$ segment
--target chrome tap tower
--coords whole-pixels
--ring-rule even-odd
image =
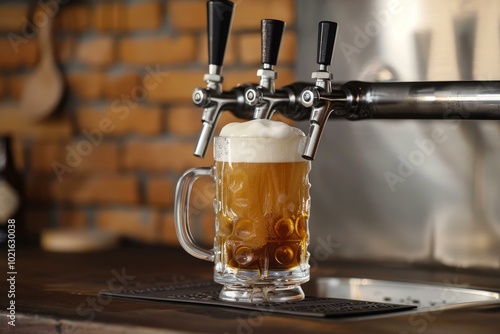
[[[336,22],[325,21],[319,22],[318,35],[317,62],[320,68],[312,74],[313,83],[293,83],[280,89],[275,88],[277,73],[274,69],[276,64],[285,23],[281,21],[268,19],[262,21],[262,68],[256,73],[260,78],[259,85],[240,85],[227,91],[222,91],[222,65],[234,7],[230,1],[208,1],[209,71],[204,78],[208,87],[194,89],[193,102],[204,109],[202,117],[203,128],[194,154],[201,157],[205,155],[207,147],[213,136],[215,126],[222,111],[226,110],[243,119],[260,118],[270,118],[276,111],[293,120],[310,120],[308,139],[303,155],[305,159],[313,161],[327,120],[342,118],[350,120],[377,119],[455,119],[500,120],[500,81],[383,82],[379,83],[352,81],[342,84],[335,84],[333,80],[334,76],[329,70],[334,49],[337,26]]]

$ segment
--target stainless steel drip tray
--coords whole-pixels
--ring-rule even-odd
[[[359,300],[410,305],[418,306],[413,312],[421,312],[427,310],[431,310],[462,306],[467,306],[492,303],[500,303],[500,293],[496,292],[469,288],[455,284],[451,282],[441,284],[415,283],[396,281],[358,278],[346,278],[322,277],[315,280],[315,295],[319,297],[341,298]]]

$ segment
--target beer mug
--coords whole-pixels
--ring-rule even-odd
[[[253,120],[242,123],[232,123],[225,126],[218,137],[214,138],[214,165],[210,167],[189,169],[178,181],[175,199],[175,222],[177,236],[182,247],[190,254],[198,258],[214,262],[214,281],[223,285],[219,299],[236,302],[258,302],[265,301],[282,302],[304,299],[304,294],[299,284],[309,281],[309,254],[306,249],[309,242],[308,219],[310,210],[309,181],[310,162],[301,158],[306,139],[303,132],[282,122],[267,120]],[[196,244],[189,229],[189,199],[193,184],[201,175],[213,178],[215,185],[215,237],[213,250],[204,249]]]

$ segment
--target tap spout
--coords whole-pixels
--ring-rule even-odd
[[[241,85],[230,90],[212,94],[212,90],[208,89],[198,88],[193,92],[193,100],[197,106],[204,107],[202,118],[202,130],[198,139],[198,141],[194,151],[194,155],[200,157],[204,157],[212,139],[219,119],[222,113],[227,110],[232,112],[237,117],[245,119],[252,119],[252,110],[245,105],[245,101],[244,94],[246,87],[251,85]]]
[[[302,157],[307,160],[314,160],[325,125],[332,113],[342,113],[346,108],[348,100],[344,92],[340,90],[333,90],[330,92],[320,87],[317,86],[304,89],[301,95],[302,104],[306,107],[313,107],[310,116],[310,125],[305,146]]]

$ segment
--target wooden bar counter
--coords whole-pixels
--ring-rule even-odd
[[[132,333],[136,334],[171,333],[236,333],[240,334],[267,333],[403,333],[500,333],[500,303],[478,306],[469,306],[411,315],[395,313],[389,316],[330,319],[289,316],[186,303],[144,301],[100,296],[99,291],[109,289],[119,289],[139,280],[145,280],[157,277],[177,277],[193,275],[210,279],[212,275],[212,264],[192,258],[181,249],[145,246],[129,245],[110,251],[80,254],[48,253],[35,247],[19,246],[16,253],[16,267],[15,298],[7,298],[9,286],[5,284],[8,270],[6,252],[2,250],[2,270],[0,328],[0,333],[65,333]],[[379,264],[345,260],[331,263],[324,262],[313,268],[312,277],[362,277],[380,279],[394,279],[406,281],[462,284],[492,290],[500,290],[500,273],[496,271],[471,271],[421,265]],[[8,307],[10,300],[15,300],[15,327],[11,326]],[[305,286],[306,294],[314,294],[313,282]]]

